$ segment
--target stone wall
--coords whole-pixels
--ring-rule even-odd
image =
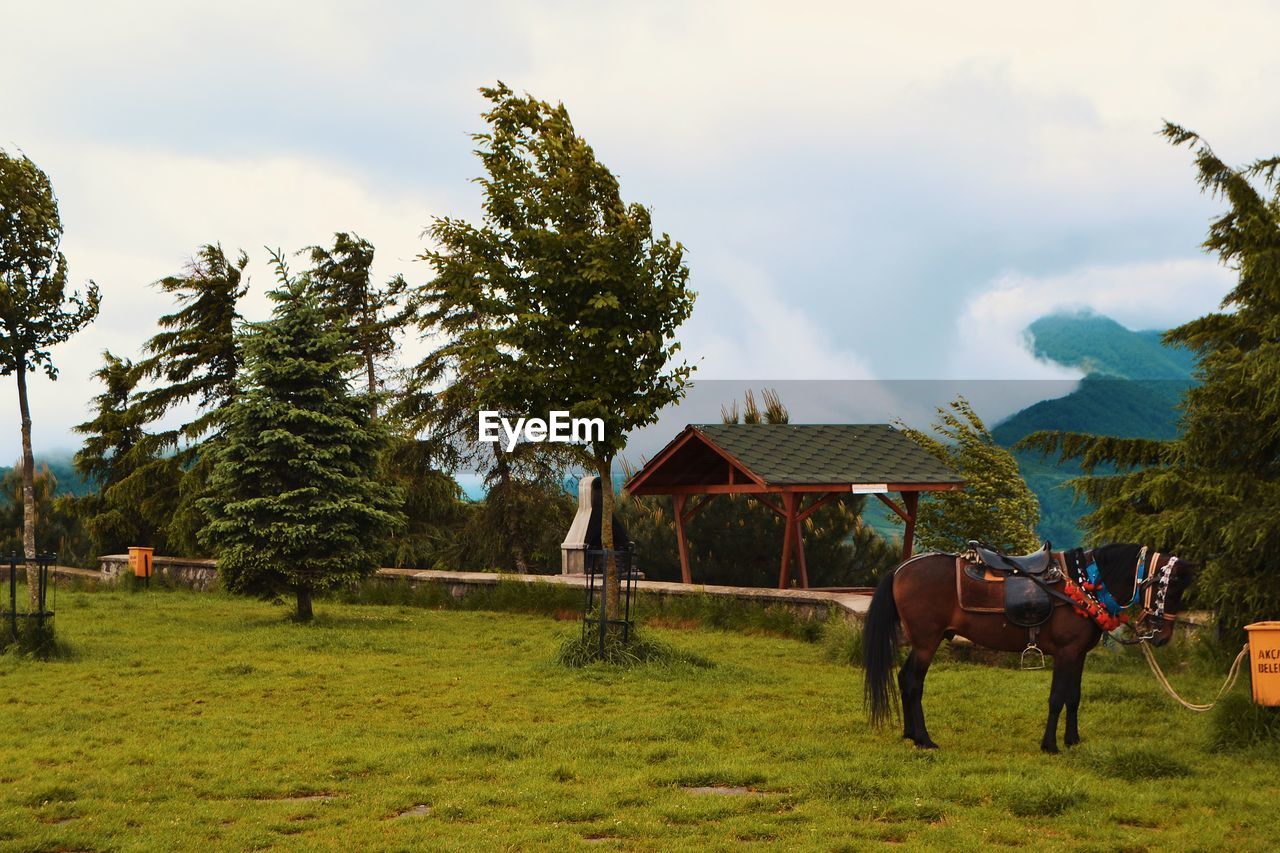
[[[174,557],[153,556],[153,577],[152,582],[204,591],[213,588],[217,580],[216,561],[212,560]],[[99,567],[103,581],[109,583],[118,583],[123,575],[132,575],[128,554],[99,556]]]

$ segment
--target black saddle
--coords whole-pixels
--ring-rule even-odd
[[[1046,541],[1042,549],[1031,554],[1016,556],[1006,555],[976,540],[972,540],[968,544],[983,564],[993,569],[1017,574],[1038,575],[1044,574],[1052,563],[1052,555],[1050,549],[1050,543]]]

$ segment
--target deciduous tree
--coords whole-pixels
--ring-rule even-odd
[[[430,287],[440,301],[457,306],[475,322],[463,323],[456,339],[458,372],[494,410],[545,416],[551,410],[568,410],[573,416],[603,419],[604,436],[585,447],[589,466],[602,477],[604,516],[614,512],[613,463],[630,430],[655,421],[658,411],[679,399],[692,367],[677,360],[676,330],[691,313],[694,295],[688,287],[683,247],[665,234],[655,236],[648,208],[622,201],[618,181],[575,130],[565,107],[515,93],[502,83],[480,91],[492,106],[483,116],[490,128],[474,137],[486,175],[478,180],[484,192],[482,223],[477,226],[449,218],[435,219],[429,232],[439,247],[423,255],[437,273]],[[619,590],[617,567],[611,559],[606,574],[606,612],[618,612]],[[611,524],[603,524],[604,548],[613,548]]]
[[[937,419],[932,428],[934,435],[899,424],[906,434],[924,449],[957,472],[965,482],[964,491],[928,493],[922,495],[917,514],[916,539],[923,548],[954,553],[963,550],[970,539],[980,539],[998,548],[1013,551],[1035,550],[1040,543],[1036,533],[1039,516],[1039,501],[1020,475],[1016,460],[1010,452],[996,444],[985,425],[964,397],[960,396],[945,408],[937,408]]]
[[[91,322],[98,314],[99,294],[96,284],[90,283],[83,298],[77,292],[67,295],[67,262],[60,248],[62,226],[56,197],[48,177],[26,156],[14,157],[0,149],[0,375],[14,375],[17,383],[21,426],[24,523],[23,550],[29,562],[36,554],[35,464],[32,448],[32,423],[28,398],[27,373],[40,367],[51,380],[58,377],[49,349],[64,341]],[[27,563],[28,585],[33,605],[36,597],[35,565]]]

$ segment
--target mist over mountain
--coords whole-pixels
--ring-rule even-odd
[[[1105,316],[1090,312],[1052,314],[1034,321],[1027,330],[1036,357],[1087,372],[1076,390],[1062,397],[1040,401],[1000,421],[991,431],[998,443],[1009,448],[1031,432],[1049,430],[1140,438],[1167,439],[1177,436],[1181,402],[1186,390],[1194,383],[1195,356],[1183,348],[1164,344],[1161,330],[1133,331]],[[1071,547],[1084,541],[1077,520],[1089,511],[1089,506],[1075,503],[1074,492],[1065,482],[1081,473],[1076,464],[1059,464],[1055,458],[1028,451],[1015,451],[1021,472],[1041,502],[1040,535],[1060,547]]]

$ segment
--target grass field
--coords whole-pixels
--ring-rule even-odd
[[[561,848],[720,849],[742,845],[861,850],[881,844],[954,849],[1017,847],[1112,850],[1269,850],[1280,844],[1280,752],[1272,745],[1229,751],[1209,748],[1211,722],[1166,700],[1139,662],[1099,658],[1086,673],[1081,746],[1054,757],[1038,752],[1050,674],[947,661],[931,672],[924,705],[941,752],[916,751],[891,731],[869,732],[861,711],[861,671],[830,661],[821,643],[706,629],[649,629],[669,644],[707,658],[715,665],[568,670],[552,664],[560,639],[577,626],[540,616],[319,602],[317,624],[301,626],[284,621],[284,609],[260,602],[179,592],[77,592],[59,597],[58,631],[72,656],[47,663],[0,656],[0,850]],[[1174,682],[1196,698],[1209,694],[1218,677],[1183,673]]]

